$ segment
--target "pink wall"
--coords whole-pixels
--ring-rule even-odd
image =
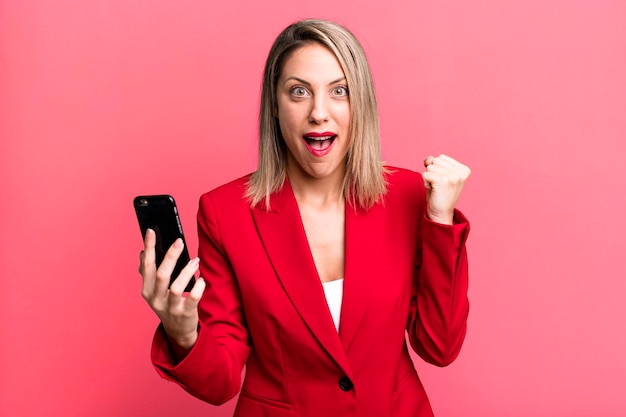
[[[251,170],[255,165],[257,112],[262,64],[273,39],[288,22],[311,16],[330,18],[346,24],[360,37],[371,60],[380,102],[385,160],[418,170],[425,154],[447,152],[469,164],[474,172],[460,204],[474,225],[469,244],[471,267],[471,314],[465,347],[457,362],[443,370],[416,361],[437,415],[471,417],[534,416],[623,416],[626,412],[623,377],[626,373],[626,269],[625,265],[626,205],[626,2],[605,0],[484,0],[317,2],[271,1],[272,7],[251,1],[161,0],[0,0],[0,278],[0,416],[228,416],[234,404],[217,409],[190,397],[174,385],[160,380],[149,364],[148,349],[156,319],[141,298],[137,263],[141,242],[130,201],[135,194],[172,192],[177,198],[193,253],[196,246],[194,215],[200,193]]]

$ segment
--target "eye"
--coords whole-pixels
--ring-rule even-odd
[[[290,91],[293,96],[298,97],[304,97],[308,95],[308,91],[303,87],[299,86],[294,86]]]
[[[346,86],[338,86],[333,88],[332,93],[335,96],[343,97],[348,96],[348,90]]]

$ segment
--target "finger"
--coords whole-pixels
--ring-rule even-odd
[[[455,194],[460,193],[464,183],[464,179],[458,172],[439,167],[429,168],[427,171],[422,174],[424,185],[427,190],[436,190],[438,193],[443,192],[449,193],[451,192]]]
[[[186,287],[195,273],[198,269],[199,265],[199,258],[195,258],[190,260],[186,266],[182,270],[179,275],[172,283],[169,289],[171,295],[176,296],[182,296]]]
[[[206,281],[200,277],[196,281],[186,300],[189,308],[196,308],[201,298],[206,287]]]
[[[448,163],[437,160],[435,162],[430,165],[426,167],[426,171],[435,173],[444,174],[448,172],[453,172],[454,170],[450,167],[445,165]]]
[[[462,186],[464,182],[464,179],[462,175],[456,171],[447,169],[442,167],[435,167],[431,168],[429,167],[428,171],[423,174],[423,177],[426,173],[426,179],[429,181],[431,189],[448,189],[452,190]]]
[[[458,181],[458,179],[463,179],[465,175],[460,169],[454,166],[448,161],[443,160],[436,157],[434,163],[426,167],[426,172],[434,174],[431,178],[434,183],[440,183],[442,184],[450,182],[454,183]]]
[[[429,171],[435,170],[438,172],[444,172],[444,170],[451,170],[455,169],[454,165],[448,160],[440,157],[430,156],[424,159],[425,168]]]
[[[140,254],[140,260],[139,271],[142,277],[142,294],[146,300],[152,296],[154,290],[156,274],[155,253],[156,236],[153,230],[147,229],[144,239],[144,249]]]
[[[455,159],[445,154],[440,154],[438,157],[439,159],[447,161],[453,163],[459,163]]]
[[[434,156],[430,155],[428,155],[424,160],[424,166],[427,167],[433,163],[435,158]]]
[[[469,167],[449,156],[444,154],[441,154],[438,158],[442,161],[444,161],[448,163],[450,167],[458,171],[466,178],[471,174],[471,171]]]
[[[142,252],[144,259],[143,257],[144,262],[151,263],[155,263],[155,255],[156,235],[153,230],[148,228],[144,237],[144,248]]]
[[[172,274],[179,257],[183,250],[184,246],[182,239],[178,238],[167,251],[156,273],[155,296],[160,297],[166,297]]]
[[[422,174],[422,178],[423,180],[424,186],[427,190],[431,190],[432,189],[432,185],[433,183],[436,179],[437,174],[430,172],[427,171]]]
[[[468,167],[456,161],[448,159],[436,157],[433,164],[429,165],[426,169],[427,172],[431,172],[439,175],[439,177],[433,178],[437,183],[446,184],[448,183],[453,184],[465,183],[471,172]]]
[[[439,155],[439,156],[432,158],[432,163],[428,167],[432,167],[436,166],[445,168],[451,170],[457,170],[461,166],[458,162],[444,154]]]

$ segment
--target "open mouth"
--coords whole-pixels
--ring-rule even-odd
[[[317,155],[324,153],[330,149],[337,135],[313,136],[305,135],[304,139],[310,151]]]

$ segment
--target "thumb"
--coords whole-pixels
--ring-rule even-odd
[[[433,186],[433,182],[435,181],[435,175],[431,172],[424,172],[422,175],[424,186],[427,190],[432,190]]]

